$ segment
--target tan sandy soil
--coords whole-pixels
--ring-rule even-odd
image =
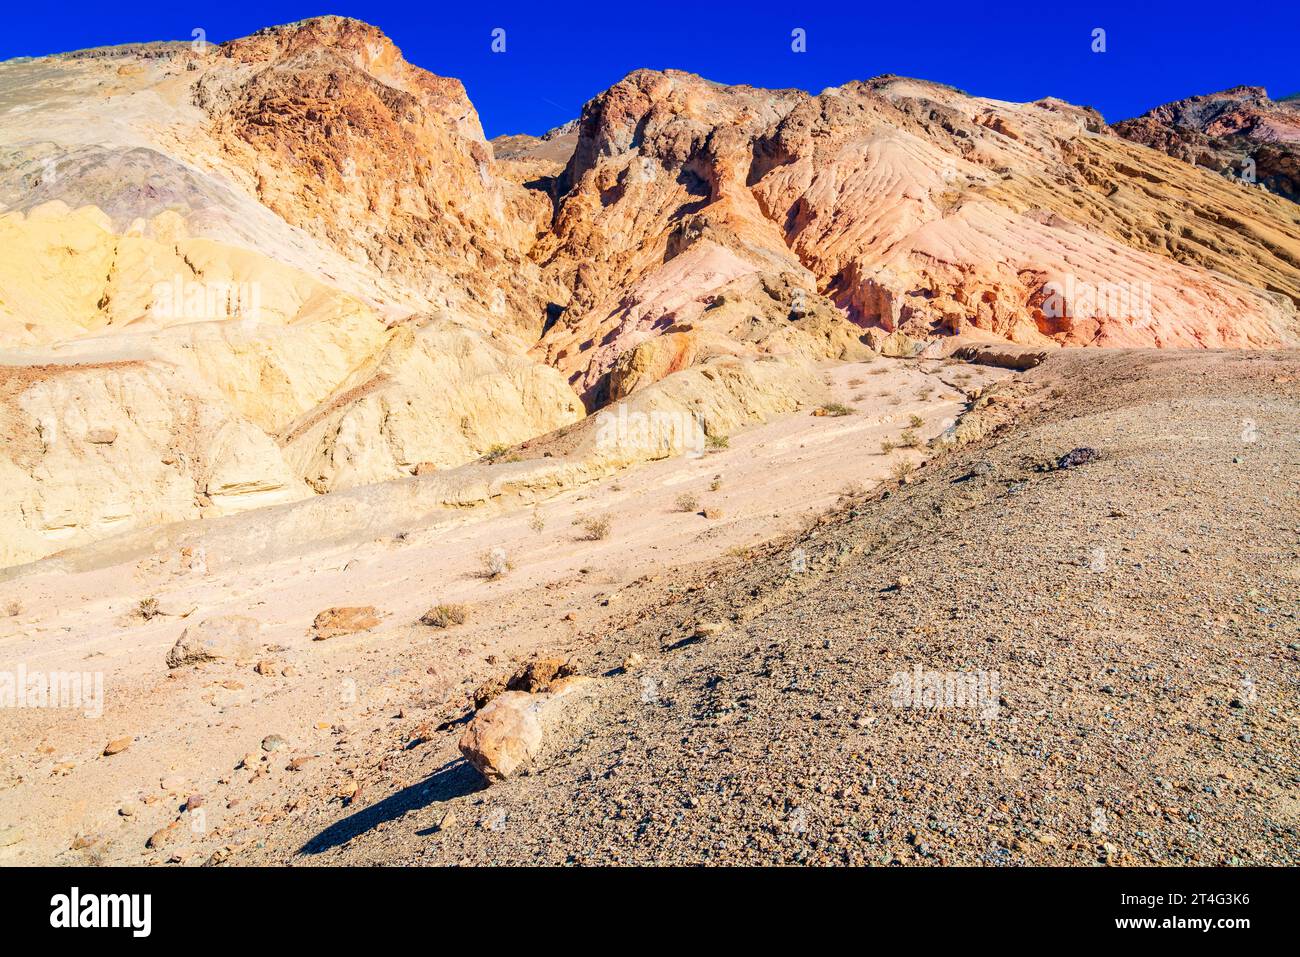
[[[408,529],[405,538],[361,541],[257,567],[188,568],[180,555],[164,555],[84,572],[49,572],[0,585],[0,606],[18,612],[0,619],[0,671],[102,671],[105,694],[102,718],[67,710],[6,710],[0,725],[4,760],[0,796],[0,859],[11,863],[200,860],[225,843],[254,839],[268,813],[273,819],[311,781],[316,788],[345,780],[416,725],[460,714],[468,690],[519,656],[601,638],[671,584],[678,572],[803,527],[854,485],[860,490],[885,477],[898,458],[922,459],[924,451],[880,452],[881,440],[899,436],[915,413],[926,419],[920,437],[936,436],[967,405],[964,394],[1010,373],[982,366],[882,359],[823,368],[834,398],[857,410],[846,417],[816,416],[810,408],[732,435],[726,450],[662,460],[568,492],[531,509],[470,511],[451,520]],[[186,625],[216,614],[248,614],[263,623],[262,650],[240,665],[222,662],[168,672],[163,659]],[[313,642],[309,626],[327,606],[374,605],[383,624],[366,633]],[[145,850],[147,837],[172,821],[191,792],[204,795],[207,832],[180,838],[161,851]],[[440,602],[468,603],[471,622],[452,632],[418,625],[420,614]],[[273,753],[256,779],[235,765],[272,732],[288,739],[288,750]],[[484,552],[501,547],[514,567],[497,581],[481,577]],[[608,514],[612,531],[604,541],[583,540],[582,519]],[[144,621],[137,611],[144,598],[155,598],[164,614]],[[124,752],[102,756],[106,743],[127,736],[134,740]],[[291,757],[331,754],[291,772],[284,769]],[[697,512],[678,511],[683,493],[698,499]],[[276,663],[269,677],[253,670],[261,659]]]

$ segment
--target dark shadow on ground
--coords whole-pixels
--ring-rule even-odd
[[[397,819],[412,811],[478,791],[486,787],[484,780],[465,759],[456,759],[442,766],[427,779],[402,790],[331,825],[310,840],[299,849],[300,854],[317,854],[344,844],[385,822]]]

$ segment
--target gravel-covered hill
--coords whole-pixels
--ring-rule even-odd
[[[906,482],[858,495],[801,536],[705,570],[663,576],[621,630],[568,650],[581,673],[600,677],[590,710],[555,730],[534,773],[486,786],[456,752],[463,720],[384,763],[387,779],[414,783],[282,821],[247,859],[315,863],[451,863],[1295,864],[1300,854],[1300,773],[1297,761],[1297,669],[1300,664],[1300,354],[1068,351],[1003,386],[970,422],[985,438],[933,457]],[[937,675],[940,707],[925,707]],[[627,671],[619,667],[633,651],[645,660]]]

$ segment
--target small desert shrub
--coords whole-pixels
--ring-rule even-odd
[[[510,446],[503,444],[493,444],[484,454],[482,457],[490,461],[494,461],[502,456],[509,451]]]
[[[821,407],[821,411],[827,416],[838,417],[850,415],[854,413],[854,409],[841,403],[833,403],[826,404]]]
[[[546,523],[544,516],[538,509],[535,508],[529,520],[529,525],[530,529],[537,533],[541,533],[545,529]]]
[[[920,439],[912,429],[908,429],[903,431],[899,439],[899,446],[906,448],[915,448],[919,447],[923,444]]]
[[[889,372],[888,367],[884,366],[879,367],[867,370],[867,375],[880,375]]]
[[[889,439],[886,439],[881,441],[881,450],[883,454],[888,454],[896,448],[895,442]]]
[[[154,597],[148,597],[140,600],[137,607],[137,613],[143,620],[148,621],[158,616],[160,612],[158,600]]]
[[[706,507],[703,511],[704,517],[707,519],[714,520],[721,519],[723,514],[722,509],[715,507]]]
[[[896,406],[901,404],[902,400],[901,396],[895,395],[891,395],[888,400],[888,404],[892,406]]]
[[[582,539],[592,541],[607,539],[610,533],[612,521],[608,514],[584,518],[580,524],[583,531]]]
[[[849,387],[854,388],[861,386],[863,384],[863,380],[860,378],[851,378],[847,383]]]
[[[694,494],[688,493],[683,493],[675,499],[675,509],[680,512],[694,512],[698,511],[700,506],[698,498]]]
[[[867,494],[867,488],[860,482],[853,481],[845,484],[839,494],[841,499],[853,499],[862,497]]]
[[[894,480],[901,482],[915,471],[915,463],[909,459],[899,459],[892,467],[891,474]]]
[[[6,614],[10,617],[15,617],[21,614],[23,610],[23,605],[19,600],[15,599],[9,601],[5,607]]]
[[[444,628],[464,624],[468,617],[468,607],[462,604],[439,604],[425,613],[420,620],[422,624],[433,627]]]
[[[711,450],[719,451],[729,448],[729,436],[718,434],[709,434],[707,437],[707,447]]]
[[[916,429],[921,428],[924,424],[924,418],[914,414],[910,416],[909,423],[912,429]]]
[[[513,569],[513,565],[509,560],[504,549],[499,547],[494,547],[482,553],[480,557],[482,569],[481,573],[482,577],[489,579],[501,578]]]
[[[722,482],[722,474],[714,475],[709,487],[710,491],[716,492],[721,488]]]

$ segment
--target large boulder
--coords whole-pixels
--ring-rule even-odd
[[[261,626],[257,620],[246,616],[234,615],[224,615],[209,618],[188,626],[168,653],[166,659],[167,666],[173,669],[186,665],[215,660],[232,660],[251,657],[255,653]]]
[[[497,696],[478,712],[462,737],[459,746],[463,755],[489,781],[505,779],[531,763],[541,749],[543,738],[543,730],[540,714],[546,696],[517,691],[507,691]]]
[[[589,701],[589,693],[595,686],[594,679],[578,676],[570,676],[551,683],[551,692],[536,694],[519,691],[506,691],[496,696],[476,714],[459,742],[461,753],[490,783],[502,780],[530,768],[543,753],[546,746],[568,739],[565,729],[583,720],[584,712],[574,707],[578,702]]]

